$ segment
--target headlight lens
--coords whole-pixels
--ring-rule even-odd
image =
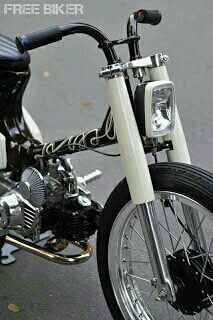
[[[149,83],[146,87],[145,99],[146,127],[146,133],[147,137],[156,137],[165,135],[170,132],[174,129],[175,119],[175,99],[174,84],[169,81],[157,81]]]
[[[172,111],[174,107],[174,91],[172,87],[165,87],[167,88],[155,89],[153,90],[152,105],[152,122],[153,134],[156,135],[160,132],[162,133],[168,130],[174,129],[173,128],[174,122],[172,118],[173,117],[173,113]]]

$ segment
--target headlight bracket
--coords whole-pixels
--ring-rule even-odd
[[[153,139],[146,139],[144,142],[144,149],[146,154],[150,153],[155,154],[155,153],[163,151],[163,150],[168,151],[174,150],[173,149],[173,145],[171,140],[160,142],[159,142],[156,144],[153,143]]]

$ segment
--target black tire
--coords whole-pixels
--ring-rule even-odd
[[[171,191],[188,197],[197,202],[213,213],[213,174],[194,166],[176,163],[161,163],[159,164],[153,164],[149,166],[151,176],[155,192],[156,191]],[[100,222],[97,238],[97,260],[100,280],[105,298],[111,313],[115,320],[120,320],[124,319],[115,298],[110,279],[108,267],[108,244],[111,230],[114,222],[118,214],[125,205],[131,200],[126,179],[123,179],[112,192],[107,201]]]

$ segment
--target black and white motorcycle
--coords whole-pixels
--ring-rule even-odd
[[[175,88],[167,73],[168,56],[159,53],[143,58],[140,53],[139,46],[138,23],[156,25],[161,21],[160,12],[153,10],[139,10],[129,17],[127,27],[127,38],[111,41],[96,27],[82,23],[72,23],[67,25],[57,26],[16,38],[16,45],[10,38],[0,36],[0,151],[0,227],[1,245],[7,242],[52,262],[73,265],[87,261],[91,257],[93,249],[88,239],[98,230],[97,243],[97,255],[99,272],[104,294],[113,318],[118,319],[210,319],[213,314],[213,222],[213,175],[204,170],[192,166],[185,138],[175,100]],[[30,57],[26,51],[60,40],[64,37],[76,33],[83,33],[95,39],[107,60],[107,65],[99,72],[99,77],[105,80],[110,102],[110,106],[102,126],[84,133],[44,144],[39,129],[29,114],[22,106],[22,97],[30,77]],[[111,156],[121,156],[125,177],[112,192],[103,208],[93,197],[86,184],[101,174],[96,171],[84,177],[77,176],[71,162],[71,154],[88,150]],[[128,44],[130,55],[130,61],[124,63],[117,55],[114,46]],[[96,149],[118,142],[120,154],[109,154]],[[53,235],[43,247],[35,243],[43,233],[49,229]],[[80,248],[79,254],[64,255],[63,251],[69,244]],[[157,152],[165,152],[169,162],[157,163]],[[129,76],[139,80],[133,95]],[[152,165],[147,164],[146,153],[151,153],[154,160]]]

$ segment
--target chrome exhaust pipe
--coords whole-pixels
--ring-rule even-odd
[[[80,264],[87,261],[92,255],[93,253],[93,247],[86,241],[76,242],[78,241],[72,242],[69,243],[81,249],[83,250],[80,254],[70,255],[65,255],[51,252],[46,249],[41,247],[34,243],[31,243],[23,239],[17,237],[13,235],[6,235],[5,241],[8,243],[17,247],[33,254],[40,257],[52,262],[65,265],[75,265]]]

